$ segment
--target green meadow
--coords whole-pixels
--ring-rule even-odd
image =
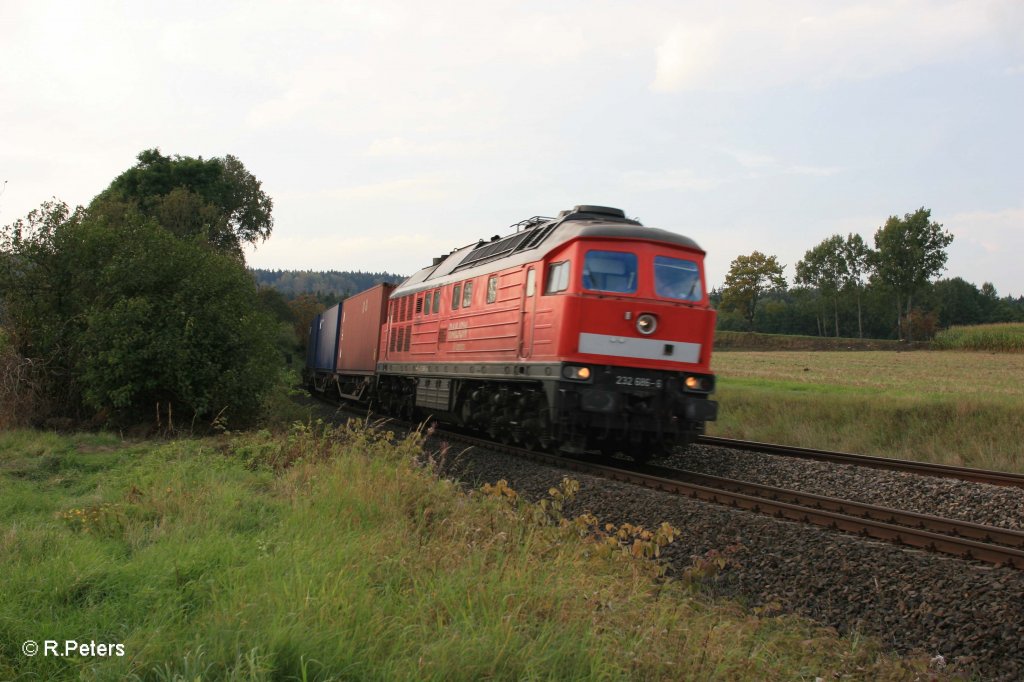
[[[716,352],[711,364],[718,377],[719,421],[710,425],[708,434],[1010,471],[1024,471],[1024,354],[953,351],[879,351],[829,352],[795,351],[737,352]]]
[[[124,442],[112,435],[68,435],[9,430],[0,436],[0,679],[149,680],[620,680],[729,680],[904,679],[926,673],[928,659],[891,659],[866,637],[843,638],[800,619],[760,615],[702,599],[699,585],[715,571],[714,562],[698,562],[689,574],[668,581],[650,556],[677,531],[606,527],[594,518],[562,519],[559,502],[572,493],[571,481],[542,503],[525,503],[503,484],[469,494],[432,474],[417,436],[396,442],[393,435],[365,426],[337,429],[307,423],[282,434],[264,432],[165,442]],[[124,656],[26,656],[21,650],[27,639],[121,644]]]

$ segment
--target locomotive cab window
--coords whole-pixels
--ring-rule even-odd
[[[587,290],[615,293],[635,293],[637,289],[638,269],[637,256],[631,252],[595,251],[588,251],[584,260],[582,272],[582,280],[583,288]]]
[[[472,301],[473,281],[472,280],[465,282],[463,293],[462,304],[463,308],[471,306]]]
[[[703,295],[698,264],[694,261],[663,256],[656,256],[654,261],[655,267],[655,290],[657,295],[662,297],[694,302],[702,300]]]
[[[487,290],[486,301],[488,304],[493,303],[496,301],[498,285],[498,280],[497,276],[492,276],[488,279],[487,286]]]
[[[526,287],[526,297],[532,297],[535,292],[535,283],[536,277],[534,268],[530,268],[527,272]]]
[[[453,287],[453,291],[452,304],[451,306],[452,310],[458,309],[460,305],[461,297],[461,284],[458,284]]]
[[[425,296],[423,308],[423,315],[429,315],[431,311],[432,299],[432,292],[426,292]]]
[[[434,294],[432,312],[435,314],[439,312],[440,304],[441,293],[441,289],[435,289]]]
[[[548,269],[547,279],[545,289],[545,294],[550,294],[564,291],[568,288],[570,264],[569,261],[558,262],[551,264]]]

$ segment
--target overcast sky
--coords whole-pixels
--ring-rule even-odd
[[[648,224],[687,234],[708,251],[709,283],[721,284],[732,258],[758,250],[778,256],[790,280],[803,253],[833,233],[859,232],[869,241],[888,216],[926,207],[954,235],[946,275],[994,284],[1001,295],[1024,292],[1024,0],[959,0],[636,2],[261,2],[129,2],[5,0],[0,5],[0,179],[0,224],[8,224],[53,195],[72,204],[86,203],[147,148],[189,156],[237,155],[274,200],[275,234],[248,256],[254,267],[412,272],[455,247],[506,232],[509,224],[583,203],[617,206]]]

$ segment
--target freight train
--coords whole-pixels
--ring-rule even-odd
[[[581,205],[551,218],[537,216],[513,225],[510,235],[483,240],[443,255],[399,285],[379,284],[318,315],[310,327],[305,379],[311,390],[370,405],[376,411],[411,419],[432,418],[487,433],[494,439],[533,448],[626,453],[641,461],[660,454],[672,446],[689,444],[717,414],[717,403],[710,399],[716,381],[710,367],[716,313],[708,303],[702,249],[689,237],[644,225],[612,207]]]

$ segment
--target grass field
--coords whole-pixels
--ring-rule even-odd
[[[906,349],[908,344],[896,340],[882,339],[864,339],[844,337],[831,337],[732,331],[715,330],[715,350],[803,350],[807,351],[818,350],[841,351],[852,350],[891,350]]]
[[[727,605],[708,605],[680,582],[660,582],[656,566],[582,530],[593,522],[560,525],[550,506],[510,502],[508,493],[465,495],[412,463],[421,453],[415,441],[394,445],[365,428],[336,433],[303,426],[282,437],[263,432],[227,438],[129,444],[108,435],[67,437],[24,431],[0,433],[0,679],[282,680],[675,679],[719,680],[910,679],[926,674],[927,660],[887,660],[868,639],[843,639],[797,619],[761,617]],[[25,656],[23,642],[50,640],[122,644],[124,656]]]
[[[965,352],[819,352],[723,352],[715,354],[712,365],[718,376],[719,421],[709,427],[709,434],[1013,471],[1024,470],[1024,355]]]

